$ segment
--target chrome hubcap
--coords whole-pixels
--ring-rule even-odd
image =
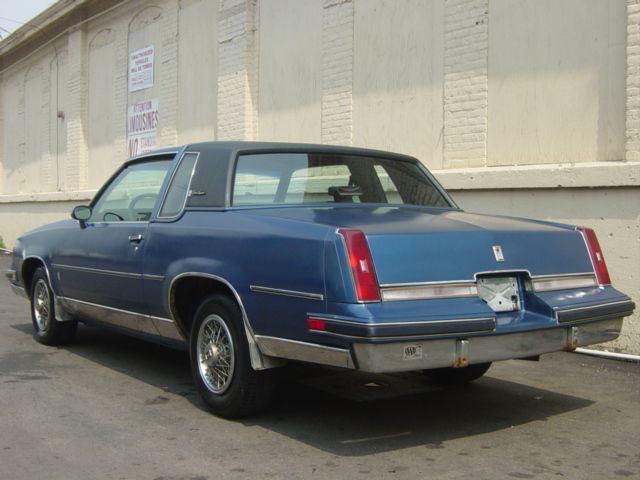
[[[48,288],[44,279],[37,280],[34,290],[33,307],[34,316],[37,326],[40,331],[46,331],[50,321],[50,297]]]
[[[224,320],[219,315],[210,315],[205,318],[200,327],[198,334],[197,348],[199,373],[208,389],[217,394],[224,393],[228,388],[233,376],[235,362],[233,340],[230,332]]]

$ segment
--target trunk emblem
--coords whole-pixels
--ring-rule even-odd
[[[492,247],[496,262],[504,262],[504,257],[501,246],[497,245],[495,245]]]

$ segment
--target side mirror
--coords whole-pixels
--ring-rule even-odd
[[[92,211],[91,207],[82,205],[84,206],[76,206],[73,210],[71,216],[74,219],[79,221],[81,227],[84,227],[86,221],[91,217]]]

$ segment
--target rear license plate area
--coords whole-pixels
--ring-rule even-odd
[[[493,276],[489,277],[479,277],[477,280],[477,287],[480,298],[485,301],[494,312],[510,312],[519,311],[521,307],[518,280],[516,276],[506,276],[502,277]]]

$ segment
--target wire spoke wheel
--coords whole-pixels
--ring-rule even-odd
[[[50,297],[49,290],[46,283],[43,279],[39,279],[34,288],[33,314],[38,328],[41,331],[47,331],[50,321]]]
[[[232,335],[226,323],[220,316],[213,314],[206,317],[202,322],[199,329],[197,341],[197,357],[200,376],[208,389],[215,394],[222,394],[228,389],[233,377],[235,365],[235,353]]]

